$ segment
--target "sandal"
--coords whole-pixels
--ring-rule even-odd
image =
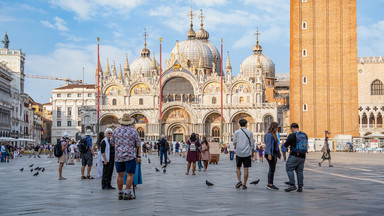
[[[321,167],[321,163],[320,162],[318,163],[319,167]]]
[[[333,165],[329,165],[329,167],[335,167]]]
[[[196,175],[194,171],[192,174],[192,175]]]
[[[236,184],[235,188],[240,188],[242,186],[242,182],[240,181]]]
[[[246,184],[245,186],[244,184],[242,187],[243,190],[246,190],[247,188]]]
[[[184,175],[189,175],[189,173],[187,173]]]
[[[93,179],[95,178],[91,176],[87,176],[87,179]]]
[[[83,176],[81,176],[82,181],[83,179],[87,179],[87,177]]]

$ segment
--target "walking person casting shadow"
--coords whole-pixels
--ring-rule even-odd
[[[318,163],[318,164],[320,167],[322,163],[326,160],[328,160],[329,164],[329,167],[333,167],[333,165],[331,165],[331,158],[329,145],[328,140],[330,139],[327,137],[326,136],[324,145],[321,151],[322,152],[323,152],[322,158],[321,156],[322,161]]]

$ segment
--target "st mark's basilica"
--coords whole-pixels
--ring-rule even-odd
[[[218,141],[222,132],[225,143],[231,139],[234,131],[238,129],[238,121],[243,118],[249,122],[248,128],[253,131],[255,140],[259,142],[263,140],[263,135],[272,121],[277,121],[280,101],[287,101],[287,98],[278,99],[275,84],[275,65],[269,58],[262,54],[262,47],[257,39],[253,49],[245,50],[251,54],[240,65],[240,75],[233,76],[229,55],[223,63],[223,112],[224,124],[223,131],[220,130],[221,97],[220,72],[221,67],[220,52],[209,40],[209,34],[203,27],[203,19],[201,19],[201,28],[195,33],[191,19],[190,29],[187,34],[187,39],[176,43],[169,57],[163,66],[161,81],[161,119],[159,119],[160,79],[160,71],[159,64],[148,48],[145,40],[141,55],[130,64],[127,56],[124,68],[117,69],[114,63],[110,66],[108,61],[104,72],[99,67],[100,85],[100,131],[104,131],[108,127],[117,127],[119,118],[126,113],[136,120],[135,126],[140,134],[142,140],[157,140],[162,133],[172,141],[186,140],[194,132]],[[97,118],[96,107],[89,107],[83,111],[82,121],[89,125],[94,125]],[[96,84],[97,82],[97,69],[96,71]],[[279,121],[281,128],[283,123]]]

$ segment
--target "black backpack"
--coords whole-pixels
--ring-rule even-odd
[[[84,138],[80,140],[79,143],[79,150],[81,154],[84,154],[88,152],[89,148],[87,144],[87,140]]]
[[[54,147],[54,156],[57,157],[61,157],[63,154],[62,146],[61,143],[62,141],[60,140]]]

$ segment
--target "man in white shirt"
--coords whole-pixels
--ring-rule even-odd
[[[231,162],[234,158],[234,151],[233,138],[232,138],[228,145],[228,149]]]
[[[236,168],[237,177],[239,182],[237,183],[235,187],[239,188],[242,186],[243,191],[247,189],[246,185],[248,177],[248,167],[251,167],[252,162],[251,159],[252,151],[254,144],[253,133],[246,128],[247,124],[247,122],[245,119],[241,119],[239,122],[241,128],[235,131],[233,139],[233,144],[236,150],[236,162],[237,170]],[[242,184],[241,177],[241,171],[240,169],[243,164],[244,168],[244,181]]]
[[[70,161],[69,165],[74,165],[75,154],[75,150],[76,148],[75,143],[72,143],[70,146],[70,153],[71,163]]]

